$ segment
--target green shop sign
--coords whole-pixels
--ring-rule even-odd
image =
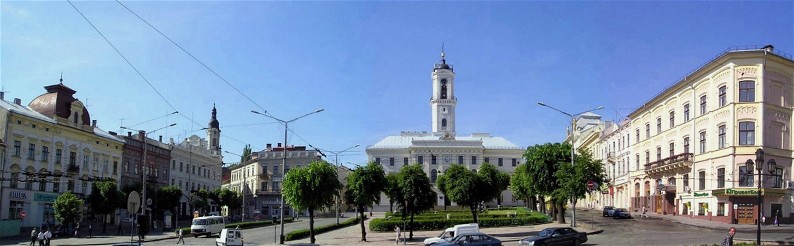
[[[732,189],[728,188],[730,189],[716,190],[712,193],[716,196],[754,196],[758,195],[758,190],[756,189]]]
[[[51,202],[51,203],[55,201],[58,196],[58,195],[53,194],[39,193],[34,193],[34,197],[33,201]]]
[[[694,197],[702,197],[709,196],[709,193],[701,193],[695,192],[694,195]]]

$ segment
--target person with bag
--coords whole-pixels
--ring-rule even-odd
[[[52,237],[52,234],[48,228],[44,235],[45,245],[46,246],[50,246],[50,241]]]
[[[40,230],[37,236],[38,241],[40,246],[44,246],[45,245],[44,242],[44,233],[43,229],[41,230]]]
[[[176,244],[179,244],[181,241],[183,245],[185,244],[184,241],[183,234],[183,230],[181,229],[177,229],[177,232],[178,240]]]
[[[37,237],[38,234],[36,229],[35,226],[32,230],[30,235],[31,241],[29,245],[35,246],[36,245]]]

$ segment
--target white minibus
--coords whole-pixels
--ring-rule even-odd
[[[203,217],[197,217],[192,220],[191,228],[191,232],[196,238],[200,235],[205,235],[209,237],[216,233],[220,234],[225,227],[224,217],[220,216],[207,216]]]

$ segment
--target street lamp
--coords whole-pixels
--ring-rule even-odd
[[[748,170],[752,170],[754,165],[756,162],[755,169],[758,173],[757,199],[758,203],[758,214],[756,222],[757,226],[757,237],[756,244],[761,246],[761,226],[762,216],[765,216],[762,212],[763,202],[763,198],[761,194],[762,188],[762,176],[773,176],[776,168],[776,161],[773,159],[768,160],[767,163],[770,174],[762,174],[765,154],[762,148],[758,148],[755,153],[756,157],[755,163],[754,163],[752,159],[748,159],[745,164],[746,164]]]
[[[285,177],[285,172],[287,149],[287,142],[288,124],[304,117],[324,111],[324,109],[319,109],[314,111],[300,116],[290,120],[283,120],[272,116],[266,113],[268,112],[263,113],[253,110],[251,110],[252,113],[264,116],[270,118],[279,122],[284,125],[284,138],[283,155],[281,169],[282,187],[283,185],[283,180]],[[285,239],[284,234],[284,216],[283,218],[284,196],[283,191],[281,191],[284,188],[280,188],[281,197],[279,209],[280,225],[281,230],[279,242],[280,244],[284,244]]]
[[[140,210],[140,215],[146,215],[146,208],[150,205],[146,204],[146,200],[147,202],[146,193],[146,181],[145,168],[147,161],[147,134],[152,133],[176,125],[176,122],[167,126],[162,127],[151,131],[147,133],[146,131],[133,129],[128,127],[121,126],[120,128],[130,130],[138,131],[142,137],[143,147],[143,155],[141,165],[142,194],[142,199],[141,203],[146,205]]]
[[[574,136],[576,117],[582,114],[593,111],[602,109],[605,107],[601,106],[596,108],[587,110],[576,114],[571,114],[543,103],[538,101],[538,105],[552,109],[568,116],[571,118],[571,132],[570,130],[571,138],[571,165],[574,166],[574,159],[575,149]],[[574,227],[576,226],[576,211],[575,213],[576,198],[573,193],[571,198],[573,204],[572,209],[572,213],[571,226]]]
[[[344,152],[348,151],[361,145],[357,144],[353,146],[341,151],[331,151],[325,150],[335,155],[335,162],[337,166],[337,172],[338,174],[341,165],[338,161],[338,155]],[[340,215],[339,206],[341,194],[339,194],[335,197],[336,223],[340,225]]]

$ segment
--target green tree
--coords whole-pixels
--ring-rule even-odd
[[[57,197],[53,205],[55,215],[55,219],[59,221],[64,225],[68,225],[72,224],[79,215],[84,202],[82,199],[80,199],[70,191],[66,191]]]
[[[157,192],[158,196],[159,205],[164,208],[167,208],[174,211],[173,222],[176,222],[178,212],[178,207],[180,203],[182,196],[182,191],[179,187],[175,186],[166,186],[160,187]]]
[[[413,239],[413,223],[415,215],[434,207],[437,195],[432,186],[428,177],[420,164],[414,164],[412,165],[408,165],[401,168],[398,180],[399,187],[402,197],[403,205],[403,216],[405,217],[406,214],[410,216],[410,220],[408,228],[409,232],[409,239]]]
[[[528,170],[529,166],[525,163],[524,163],[517,166],[512,175],[510,179],[510,189],[515,196],[523,199],[528,208],[534,210],[536,209],[535,202],[535,194],[529,181],[531,175]]]
[[[107,223],[105,223],[107,215],[113,213],[118,206],[117,201],[124,199],[124,196],[119,196],[118,188],[115,181],[98,181],[92,183],[92,193],[87,198],[91,206],[92,211],[97,215],[101,215],[103,224],[102,228],[102,232],[105,233]]]
[[[201,215],[205,215],[206,209],[208,211],[210,203],[209,205],[210,192],[203,188],[197,191],[196,191],[194,195],[199,199],[193,199],[193,206],[200,211]]]
[[[606,180],[605,172],[602,163],[599,161],[594,159],[588,150],[579,150],[578,154],[575,156],[574,161],[575,165],[572,167],[569,162],[567,165],[561,165],[557,172],[555,174],[561,184],[560,191],[563,194],[572,195],[576,198],[580,197],[584,197],[586,193],[591,192],[587,189],[586,185],[588,181],[592,181],[601,184]],[[574,199],[574,207],[575,205],[576,199]]]
[[[365,208],[380,202],[380,195],[385,189],[387,181],[382,166],[379,164],[372,162],[365,166],[356,168],[347,178],[347,189],[345,193],[345,197],[348,204],[356,206],[360,215],[359,218],[364,218],[364,212]],[[363,219],[360,220],[361,234],[361,241],[366,241],[366,233]]]
[[[320,160],[316,160],[311,162],[306,168],[295,168],[290,170],[285,177],[283,183],[283,194],[287,202],[294,207],[298,209],[307,209],[310,217],[309,226],[310,241],[313,245],[316,242],[314,228],[314,211],[321,208],[329,206],[333,204],[335,195],[341,187],[341,183],[338,180],[335,167],[324,161]]]
[[[485,186],[483,187],[488,189],[488,191],[484,193],[482,198],[484,202],[490,201],[497,198],[497,204],[501,206],[501,193],[508,188],[510,181],[510,177],[507,173],[500,171],[493,165],[488,163],[483,163],[485,164],[481,165],[477,174]]]
[[[403,207],[404,201],[399,184],[399,173],[390,173],[386,175],[386,186],[384,191],[385,195],[389,198],[390,207],[390,211],[394,211],[393,205],[396,203],[399,207]]]
[[[545,144],[528,147],[524,155],[528,166],[527,171],[530,175],[527,176],[527,181],[530,185],[530,190],[536,194],[541,196],[541,202],[545,213],[545,199],[542,197],[550,196],[553,207],[552,215],[557,217],[559,223],[565,223],[564,212],[564,203],[569,199],[571,194],[566,194],[561,189],[561,184],[556,174],[559,168],[564,165],[570,165],[570,145],[558,143],[547,143]]]
[[[459,205],[468,207],[472,214],[474,223],[478,223],[477,209],[480,204],[488,198],[493,197],[492,193],[495,188],[487,187],[489,185],[483,181],[483,179],[474,172],[459,164],[453,164],[447,169],[442,176],[447,180],[444,187],[450,199],[451,200]]]
[[[444,210],[447,210],[447,206],[448,194],[446,187],[448,182],[449,182],[449,179],[447,175],[442,175],[437,177],[436,182],[436,187],[440,190],[444,197]]]
[[[242,152],[241,157],[240,164],[242,164],[249,160],[251,156],[252,152],[252,150],[249,143],[244,148]]]

